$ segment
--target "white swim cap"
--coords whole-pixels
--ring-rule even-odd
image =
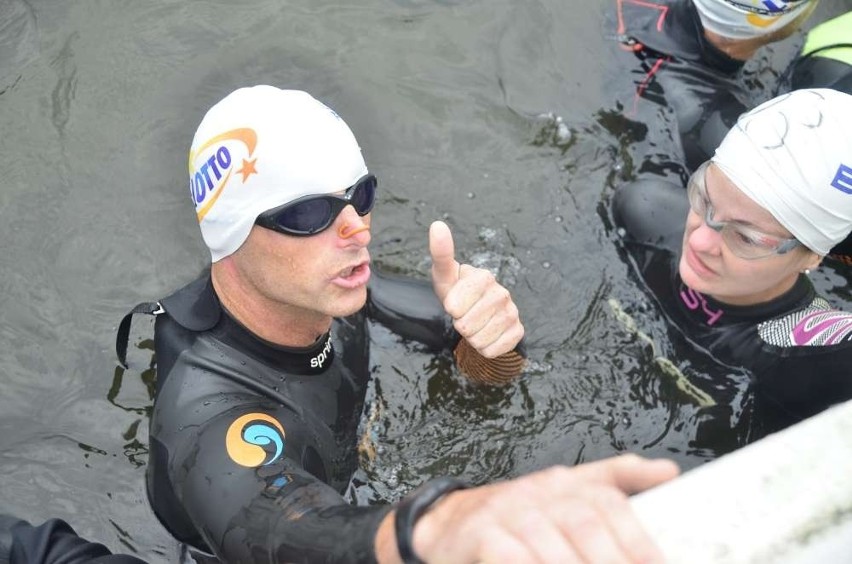
[[[733,39],[745,39],[762,36],[780,29],[798,17],[813,0],[693,0],[705,29],[722,36]]]
[[[827,255],[834,245],[845,239],[852,229],[852,96],[830,89],[807,89],[794,91],[771,100],[743,115],[723,140],[712,160],[740,190],[769,212],[803,244],[820,255]]]
[[[262,212],[306,195],[338,192],[354,184],[367,170],[359,145],[346,123],[332,110],[305,92],[260,85],[234,91],[211,108],[204,117],[195,134],[189,156],[189,192],[195,207],[203,238],[215,262],[235,252],[247,238],[257,216]]]

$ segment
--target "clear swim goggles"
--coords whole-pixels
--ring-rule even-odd
[[[689,180],[687,190],[690,207],[696,214],[700,216],[708,227],[721,234],[726,245],[735,256],[748,260],[754,260],[787,253],[801,244],[796,238],[781,238],[761,232],[741,223],[735,221],[727,222],[718,222],[713,219],[714,208],[708,197],[706,188],[705,177],[710,161],[706,161],[692,175]]]
[[[370,212],[374,204],[377,180],[373,174],[367,174],[361,178],[341,196],[330,194],[305,196],[261,213],[256,219],[255,224],[284,234],[299,236],[310,236],[321,232],[328,228],[347,205],[352,205],[360,217]]]

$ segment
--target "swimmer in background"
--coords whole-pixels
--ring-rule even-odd
[[[799,55],[792,65],[790,89],[813,88],[830,88],[852,95],[852,10],[820,24],[809,31]]]
[[[613,203],[613,220],[624,232],[624,243],[645,283],[670,321],[694,346],[725,366],[745,368],[750,374],[755,398],[755,421],[764,433],[778,430],[852,397],[852,313],[836,310],[816,292],[807,276],[837,244],[847,238],[852,228],[852,95],[828,89],[807,89],[784,94],[744,114],[725,137],[712,158],[693,173],[687,188],[659,179],[640,180],[618,188]]]
[[[789,37],[809,18],[819,0],[616,0],[618,24],[617,36],[626,49],[636,54],[643,68],[643,75],[636,85],[634,114],[641,98],[672,109],[676,123],[688,171],[692,171],[707,159],[736,120],[750,105],[739,75],[745,63],[759,48]]]
[[[762,12],[773,9],[755,1],[755,13],[739,6],[747,3],[724,0],[663,0],[649,1],[618,0],[619,20],[623,26],[621,38],[645,63],[647,82],[640,84],[637,94],[671,107],[675,113],[686,172],[690,173],[709,159],[738,117],[747,110],[746,97],[737,75],[742,66],[760,47],[790,37],[810,16],[818,1],[779,2],[775,17]],[[779,93],[801,88],[831,88],[852,95],[852,12],[846,12],[811,29],[800,52],[779,80]],[[828,255],[830,259],[852,267],[852,237],[838,243]]]

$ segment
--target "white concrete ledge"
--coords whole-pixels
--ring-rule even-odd
[[[750,563],[812,564],[852,562],[852,402],[847,402],[810,419],[689,472],[672,482],[633,497],[632,506],[672,564],[729,564]]]

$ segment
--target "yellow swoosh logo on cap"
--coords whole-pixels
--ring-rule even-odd
[[[747,19],[748,23],[756,27],[764,28],[772,25],[780,16],[766,17],[761,16],[753,13],[747,14]]]
[[[234,140],[242,142],[247,148],[249,157],[251,157],[256,147],[257,141],[257,134],[252,128],[237,128],[215,136],[206,142],[194,151],[190,152],[188,163],[188,168],[191,175],[193,172],[193,163],[197,156],[213,145],[225,141]],[[223,190],[213,190],[214,193],[209,202],[205,203],[197,212],[198,221],[200,222],[218,199]],[[227,184],[233,169],[229,169],[227,173],[218,184],[223,187]]]

